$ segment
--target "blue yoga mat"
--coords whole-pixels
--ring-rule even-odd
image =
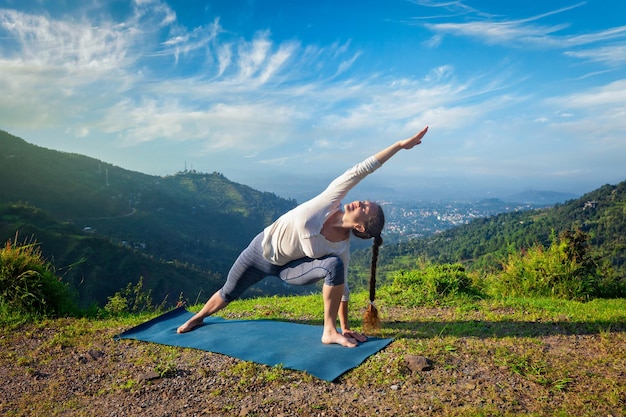
[[[281,365],[289,369],[304,371],[322,380],[333,381],[347,371],[359,365],[370,356],[387,346],[393,340],[373,337],[353,348],[347,348],[337,345],[328,345],[321,343],[322,327],[309,325],[267,320],[227,320],[217,317],[209,317],[204,320],[204,324],[187,333],[179,334],[176,331],[178,327],[192,317],[192,313],[181,307],[164,314],[124,332],[115,338],[120,339],[132,339],[172,346],[193,348],[222,354],[244,360],[272,366]]]

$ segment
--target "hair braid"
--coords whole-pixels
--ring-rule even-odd
[[[369,292],[369,298],[370,302],[364,316],[364,322],[363,326],[365,331],[377,331],[380,327],[380,320],[377,309],[374,304],[376,293],[376,272],[378,259],[379,249],[383,242],[382,237],[379,235],[374,237],[374,241],[372,247],[372,254],[370,271]]]

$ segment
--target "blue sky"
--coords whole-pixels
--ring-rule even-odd
[[[221,172],[229,179],[295,199],[311,189],[321,190],[329,179],[395,140],[409,136],[428,124],[431,130],[418,149],[400,154],[365,182],[366,198],[375,198],[386,189],[426,194],[435,189],[484,194],[533,189],[581,193],[626,179],[626,1],[438,1],[434,0],[332,1],[221,0],[217,1],[103,0],[0,0],[0,128],[35,144],[53,149],[84,154],[125,168],[153,175],[170,175],[187,168],[203,172]]]

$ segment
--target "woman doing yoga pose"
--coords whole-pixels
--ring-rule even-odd
[[[376,311],[373,306],[375,286],[375,270],[379,247],[382,243],[381,233],[384,223],[383,211],[378,204],[368,201],[354,201],[341,207],[341,201],[353,187],[402,149],[411,149],[420,143],[429,128],[425,128],[412,137],[396,142],[348,170],[332,182],[321,194],[289,211],[263,230],[238,257],[230,271],[224,286],[209,299],[200,311],[178,328],[178,333],[185,333],[202,324],[204,318],[222,309],[242,294],[246,289],[268,276],[277,276],[287,283],[297,285],[307,285],[323,279],[324,323],[321,341],[326,344],[338,344],[348,347],[354,347],[367,340],[366,336],[350,330],[348,323],[348,310],[349,292],[346,280],[349,258],[350,232],[362,239],[374,239],[370,285],[370,305],[366,314],[366,323],[373,327],[378,319]],[[336,327],[337,316],[340,322],[341,334]]]

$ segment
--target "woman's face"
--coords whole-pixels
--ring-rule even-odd
[[[352,223],[362,225],[362,226],[368,223],[369,219],[376,215],[379,208],[377,204],[373,202],[367,201],[355,201],[344,205],[344,222]]]

